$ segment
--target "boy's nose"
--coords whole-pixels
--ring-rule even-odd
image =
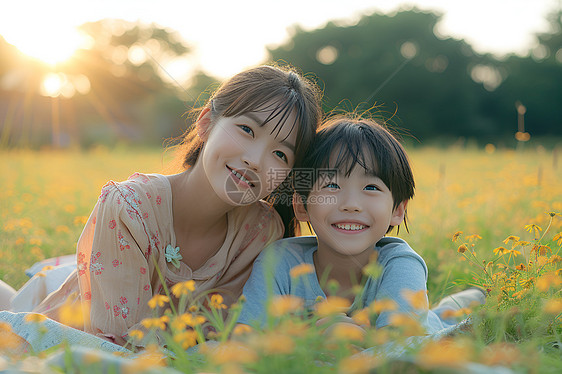
[[[361,205],[356,197],[351,194],[347,194],[343,196],[342,195],[342,199],[340,203],[340,210],[346,212],[358,212],[362,211]]]

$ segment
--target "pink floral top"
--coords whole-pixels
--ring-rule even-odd
[[[262,249],[268,244],[282,237],[283,224],[275,210],[263,202],[235,208],[228,213],[228,226],[226,238],[221,248],[200,268],[193,270],[183,262],[179,261],[179,269],[166,259],[166,246],[177,247],[173,226],[171,185],[165,176],[156,174],[147,175],[136,173],[124,182],[118,183],[111,181],[104,186],[100,197],[82,233],[77,246],[77,268],[59,289],[48,296],[34,311],[58,320],[58,309],[69,298],[81,302],[91,316],[84,326],[84,331],[109,338],[117,336],[126,337],[131,329],[140,329],[140,323],[143,319],[152,317],[152,311],[147,304],[154,294],[164,293],[156,268],[156,263],[165,277],[168,288],[179,282],[192,280],[196,282],[196,294],[211,290],[218,290],[223,296],[227,305],[235,302],[241,294],[243,286],[250,274],[253,262]]]

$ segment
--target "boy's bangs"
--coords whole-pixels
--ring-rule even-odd
[[[331,137],[332,141],[324,144],[325,150],[318,153],[326,155],[325,159],[320,162],[323,168],[336,169],[343,175],[347,177],[351,174],[354,168],[358,165],[364,169],[366,174],[379,176],[380,172],[380,162],[370,149],[373,149],[368,137],[365,136],[359,128],[351,126],[342,130],[347,134],[339,134],[342,136],[335,136]],[[345,142],[340,139],[346,139]]]

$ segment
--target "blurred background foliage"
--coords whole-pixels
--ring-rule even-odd
[[[550,32],[536,35],[538,45],[525,56],[511,55],[501,58],[488,54],[478,54],[464,41],[437,34],[436,27],[441,15],[414,9],[390,14],[372,13],[353,23],[331,22],[319,29],[306,31],[294,25],[290,38],[282,45],[268,48],[270,58],[265,63],[292,64],[318,82],[324,91],[325,111],[354,111],[359,113],[374,107],[379,116],[403,133],[414,144],[466,142],[512,146],[517,142],[514,136],[517,131],[519,141],[539,138],[544,146],[555,145],[562,133],[562,8],[549,15]],[[0,148],[89,147],[100,144],[110,146],[123,142],[145,145],[161,145],[165,139],[179,136],[190,123],[189,110],[202,104],[219,82],[216,78],[195,70],[185,81],[172,76],[167,68],[170,63],[182,61],[187,65],[193,53],[188,41],[182,40],[175,31],[154,26],[109,19],[83,25],[81,30],[89,39],[89,43],[63,63],[52,65],[27,57],[0,37]]]

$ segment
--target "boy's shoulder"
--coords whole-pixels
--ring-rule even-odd
[[[317,240],[315,236],[302,236],[298,237],[294,237],[281,239],[274,242],[264,249],[262,253],[263,256],[273,256],[278,259],[283,260],[283,262],[294,263],[300,263],[307,262],[308,259],[312,258],[312,253],[317,249]]]
[[[376,245],[375,250],[378,251],[378,262],[382,264],[386,263],[395,258],[400,257],[412,257],[416,259],[425,264],[425,262],[422,257],[411,248],[407,242],[400,238],[394,237],[383,237]]]

